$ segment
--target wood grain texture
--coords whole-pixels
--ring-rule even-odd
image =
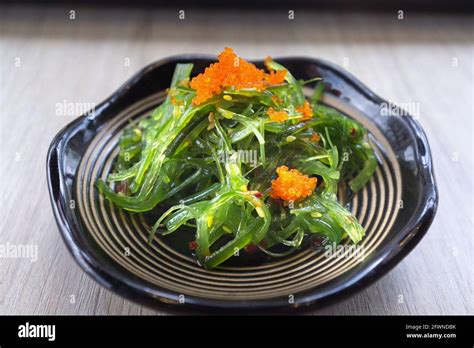
[[[343,14],[296,11],[294,20],[288,20],[287,12],[207,12],[185,8],[185,20],[178,19],[178,9],[110,9],[74,8],[76,20],[69,20],[69,8],[2,7],[0,12],[1,130],[1,197],[0,244],[33,244],[38,246],[38,261],[32,262],[28,259],[0,258],[0,314],[164,314],[123,299],[98,285],[77,266],[62,241],[52,214],[46,186],[45,159],[48,145],[58,130],[74,119],[75,115],[57,115],[57,103],[99,103],[135,72],[148,63],[170,55],[184,53],[216,53],[226,46],[231,46],[244,57],[299,55],[319,57],[344,66],[380,95],[395,103],[414,103],[420,107],[420,120],[431,143],[440,194],[439,210],[430,231],[413,252],[380,281],[348,299],[315,311],[315,315],[334,314],[474,314],[473,265],[473,113],[473,41],[472,16],[432,16],[405,12],[403,20],[398,20],[396,13],[374,14]]]

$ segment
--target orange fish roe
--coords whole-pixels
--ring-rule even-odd
[[[264,64],[267,69],[267,70],[271,71],[275,70],[270,67],[269,63],[273,61],[273,58],[270,56],[266,56],[264,60]]]
[[[281,104],[283,102],[282,98],[276,95],[273,95],[271,98],[271,99],[273,102],[273,103],[277,104]]]
[[[279,70],[277,71],[272,71],[268,74],[265,75],[265,81],[267,85],[275,85],[283,83],[284,80],[286,75],[287,70]]]
[[[267,113],[272,121],[277,122],[283,122],[287,120],[289,116],[288,116],[287,112],[283,110],[277,111],[270,107],[267,111]]]
[[[177,99],[175,96],[171,96],[170,99],[171,104],[176,106],[180,106],[184,104],[183,100],[181,99]]]
[[[190,87],[196,90],[196,95],[192,102],[197,106],[213,96],[220,94],[224,88],[232,86],[237,89],[254,88],[260,91],[265,90],[268,86],[283,83],[287,71],[273,71],[268,74],[254,65],[237,56],[231,48],[226,48],[218,55],[218,62],[213,64],[206,68],[204,72],[193,78],[190,82]]]
[[[316,187],[317,178],[311,178],[305,175],[301,174],[298,170],[294,169],[289,170],[288,166],[281,166],[276,169],[279,178],[272,180],[272,188],[270,193],[270,197],[275,198],[279,198],[285,201],[293,201],[310,196]]]
[[[318,142],[321,139],[319,134],[318,133],[314,133],[311,137],[310,140],[314,142]]]
[[[308,101],[304,101],[306,102],[303,105],[303,106],[296,108],[296,111],[302,113],[303,115],[302,119],[300,120],[305,121],[311,119],[313,115],[313,111]]]

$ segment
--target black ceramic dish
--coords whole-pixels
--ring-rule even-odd
[[[88,115],[82,116],[61,130],[52,142],[47,159],[48,183],[54,214],[67,247],[81,267],[99,283],[123,296],[150,305],[165,306],[169,309],[230,310],[250,311],[275,309],[286,310],[324,304],[361,289],[385,274],[413,249],[427,231],[435,215],[438,198],[428,142],[422,128],[411,116],[402,116],[396,108],[388,110],[389,104],[372,92],[351,75],[340,68],[323,60],[304,58],[284,58],[275,60],[285,65],[298,79],[308,79],[318,76],[323,78],[326,85],[325,103],[357,119],[367,127],[380,161],[377,171],[369,185],[352,199],[349,206],[368,232],[362,243],[363,257],[329,257],[308,248],[285,259],[254,266],[225,266],[211,271],[200,268],[189,255],[173,248],[162,238],[156,238],[150,247],[146,243],[148,223],[146,216],[130,214],[117,209],[98,195],[93,185],[97,177],[106,177],[117,150],[117,138],[129,119],[147,116],[163,99],[165,89],[169,86],[176,62],[194,63],[193,75],[199,73],[214,60],[209,57],[183,55],[162,60],[143,69],[123,85],[120,89]]]

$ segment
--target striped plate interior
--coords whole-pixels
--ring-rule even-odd
[[[179,253],[163,241],[161,236],[156,236],[151,245],[147,243],[149,227],[142,214],[131,214],[116,208],[108,201],[99,195],[94,185],[97,178],[105,179],[110,171],[115,157],[118,153],[118,140],[122,129],[128,124],[130,120],[148,116],[164,98],[164,93],[158,93],[136,103],[118,115],[101,129],[91,143],[83,157],[77,172],[75,187],[75,196],[82,222],[100,248],[118,264],[136,277],[140,278],[157,287],[167,289],[177,294],[189,295],[202,298],[235,301],[265,299],[286,296],[311,289],[342,275],[364,259],[348,254],[340,254],[336,257],[328,257],[322,252],[308,248],[286,258],[251,267],[220,267],[214,270],[206,270],[197,265],[191,256]],[[360,114],[336,98],[325,97],[324,102],[328,105],[336,108],[359,121],[368,128],[380,163],[373,178],[367,186],[353,198],[349,205],[352,211],[368,232],[360,245],[367,257],[386,237],[397,216],[398,206],[401,196],[401,179],[399,166],[384,137],[380,131]],[[342,244],[348,244],[347,240]]]

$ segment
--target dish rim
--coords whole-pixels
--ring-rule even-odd
[[[330,293],[319,296],[311,290],[305,292],[299,301],[299,306],[284,305],[277,299],[269,299],[246,301],[232,301],[185,296],[193,301],[180,304],[171,298],[175,293],[169,290],[153,290],[158,296],[145,291],[142,285],[131,279],[123,279],[118,272],[103,265],[80,247],[75,234],[82,231],[75,231],[69,222],[65,211],[59,203],[64,196],[65,185],[64,174],[60,172],[60,164],[63,158],[66,141],[86,118],[90,120],[100,116],[100,112],[107,108],[115,101],[125,96],[130,87],[139,85],[141,80],[148,72],[166,64],[197,60],[215,60],[214,56],[195,54],[184,54],[171,56],[152,63],[139,70],[106,99],[96,107],[93,115],[83,115],[75,119],[60,130],[51,142],[47,155],[47,175],[48,189],[54,215],[62,237],[70,253],[82,269],[101,285],[126,298],[142,304],[171,312],[183,313],[187,311],[216,312],[229,311],[238,312],[280,310],[284,313],[324,306],[340,299],[345,298],[367,287],[393,269],[419,242],[427,232],[435,216],[439,198],[433,167],[431,151],[426,135],[419,122],[409,115],[402,117],[407,127],[411,129],[416,140],[417,152],[419,159],[416,163],[418,175],[424,178],[419,200],[426,202],[415,209],[405,227],[388,245],[384,246],[385,250],[364,269],[341,286],[334,287]],[[380,105],[388,102],[375,93],[349,72],[335,64],[323,59],[297,56],[275,58],[275,60],[303,60],[332,71],[372,101]],[[252,62],[261,63],[260,59]],[[403,239],[403,245],[399,244]]]

